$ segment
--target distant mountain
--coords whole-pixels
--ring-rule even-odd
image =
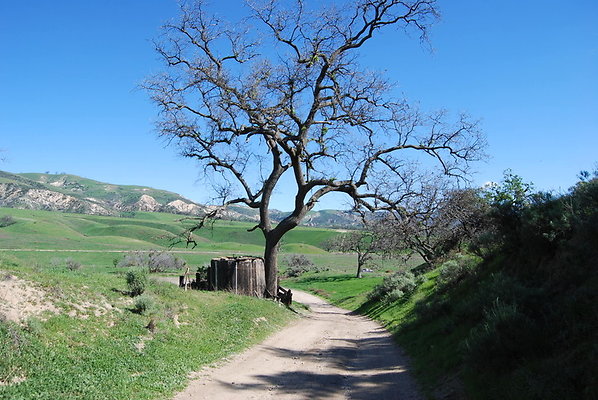
[[[336,210],[321,210],[319,211],[310,211],[301,223],[302,226],[336,228],[356,228],[360,226],[361,222],[359,215],[350,211]],[[258,210],[243,206],[230,206],[229,211],[233,212],[237,217],[234,219],[253,221],[258,221],[259,215]],[[270,210],[272,220],[279,221],[286,217],[290,213],[277,210]]]
[[[115,185],[67,174],[52,174],[32,173],[14,174],[0,171],[0,206],[27,209],[36,209],[102,215],[118,215],[124,212],[138,211],[161,212],[166,212],[195,215],[202,213],[206,207],[197,204],[175,193],[141,186]]]
[[[201,215],[211,207],[196,203],[172,192],[140,186],[110,184],[68,174],[21,173],[17,174],[0,171],[0,207],[56,211],[100,215],[121,215],[128,212],[142,211],[153,212],[164,212],[188,215]],[[306,226],[340,228],[350,228],[359,226],[359,218],[349,211],[324,210],[309,212],[302,225]],[[231,220],[258,221],[258,211],[244,206],[230,206],[223,217]],[[286,213],[272,209],[272,219],[276,221],[285,217]]]

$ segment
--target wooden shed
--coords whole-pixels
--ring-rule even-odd
[[[209,290],[222,290],[229,291],[233,293],[259,297],[263,297],[266,287],[264,260],[258,257],[222,257],[212,259],[207,276]]]

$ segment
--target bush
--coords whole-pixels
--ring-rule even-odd
[[[68,270],[73,271],[79,270],[82,266],[81,263],[70,258],[67,258],[65,261],[66,267]]]
[[[400,271],[384,278],[383,282],[375,287],[368,295],[368,299],[372,301],[377,300],[388,303],[395,301],[403,297],[411,294],[417,287],[420,281],[411,271]]]
[[[417,324],[421,324],[429,322],[449,313],[452,311],[452,306],[449,299],[436,296],[427,297],[415,303],[414,307],[414,311],[417,317],[414,322]]]
[[[157,310],[158,306],[154,298],[146,294],[144,294],[137,297],[136,301],[132,310],[135,313],[142,315],[147,315],[151,314]]]
[[[299,276],[313,269],[314,265],[312,261],[308,259],[305,255],[301,254],[292,254],[284,257],[284,263],[286,263],[288,267],[284,272],[284,276],[290,278]]]
[[[202,265],[204,266],[199,266],[196,271],[198,275],[197,275],[200,281],[207,281],[208,279],[208,275],[209,265]]]
[[[180,270],[184,268],[186,264],[186,261],[170,253],[162,251],[152,250],[148,252],[132,252],[125,255],[118,263],[118,267],[130,267],[134,266],[147,268],[150,273],[163,272],[175,270]]]
[[[301,254],[293,254],[286,256],[284,260],[288,267],[313,267],[314,265],[312,261],[308,259],[305,255]]]
[[[125,276],[130,295],[134,297],[143,294],[146,288],[148,281],[147,273],[148,273],[147,269],[141,268],[128,270]]]
[[[446,261],[441,265],[439,275],[437,279],[437,284],[448,287],[454,286],[468,276],[472,275],[475,270],[475,267],[481,262],[481,258],[474,256],[457,254],[454,259]]]
[[[513,367],[518,361],[534,347],[537,337],[534,327],[534,322],[521,312],[516,304],[506,303],[496,298],[491,307],[485,310],[483,321],[471,330],[469,335],[463,344],[466,351],[466,359],[473,370],[484,369],[499,371],[506,371]]]
[[[13,217],[9,215],[6,215],[0,218],[0,228],[5,227],[7,227],[16,223],[16,221]]]

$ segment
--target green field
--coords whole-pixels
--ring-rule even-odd
[[[184,217],[172,214],[139,212],[129,218],[110,217],[6,208],[0,208],[0,217],[11,216],[16,223],[0,229],[0,249],[6,254],[10,254],[29,263],[48,264],[52,259],[69,257],[89,266],[112,266],[114,259],[122,258],[122,253],[133,250],[168,249],[172,243],[192,221],[181,221]],[[172,251],[192,265],[204,265],[213,257],[225,255],[261,255],[263,248],[263,237],[260,231],[247,232],[254,225],[250,223],[226,221],[218,221],[211,227],[198,231],[194,238],[197,244],[195,248],[187,247],[182,242],[172,247]],[[345,264],[348,270],[353,262],[350,256],[343,255],[335,256],[327,253],[319,247],[324,241],[337,234],[335,230],[299,227],[285,236],[281,249],[282,253],[300,253],[309,254],[317,264],[326,268],[341,269]]]

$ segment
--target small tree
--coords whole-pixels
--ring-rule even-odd
[[[440,258],[452,250],[461,250],[462,245],[478,241],[478,236],[487,231],[490,224],[488,220],[489,206],[478,190],[470,189],[451,189],[440,181],[435,184],[426,187],[421,196],[406,203],[405,208],[392,213],[386,214],[386,218],[375,225],[375,229],[382,247],[387,249],[410,250],[419,254],[426,263],[431,266]]]
[[[352,252],[356,254],[357,258],[357,267],[356,278],[361,278],[363,267],[372,260],[376,250],[378,250],[380,245],[377,239],[371,231],[363,230],[358,231],[354,231],[341,234],[332,238],[325,243],[325,248],[329,251]]]
[[[144,293],[148,282],[148,274],[147,269],[143,268],[138,268],[127,271],[125,277],[126,281],[129,291],[130,295],[134,297],[140,295]]]
[[[265,239],[264,260],[268,295],[275,296],[277,283],[277,259],[279,244],[284,235],[297,226],[322,197],[334,192],[345,194],[360,207],[373,211],[398,209],[408,199],[419,196],[429,173],[420,165],[430,165],[448,175],[462,177],[467,173],[468,162],[479,158],[483,140],[476,123],[463,114],[450,123],[444,110],[425,115],[403,100],[392,97],[391,84],[379,73],[369,71],[359,64],[358,51],[365,46],[382,30],[394,27],[414,33],[426,40],[428,29],[438,16],[435,0],[349,0],[342,3],[327,2],[314,9],[301,1],[247,1],[249,15],[241,21],[230,22],[220,19],[200,0],[183,3],[180,21],[166,25],[162,39],[155,45],[166,64],[167,72],[149,79],[145,86],[160,109],[159,132],[168,140],[178,144],[184,156],[194,158],[214,178],[216,194],[222,205],[244,204],[259,211],[259,223],[252,229],[261,229]],[[273,195],[286,173],[294,183],[292,211],[275,225],[271,219],[270,206]],[[216,209],[202,217],[187,233],[188,244],[193,242],[192,232],[202,227],[208,218],[217,218],[220,211]],[[425,157],[433,162],[421,162]]]
[[[7,227],[16,223],[16,221],[13,217],[9,215],[5,215],[5,216],[0,217],[0,228],[3,227]]]
[[[524,181],[523,178],[515,174],[510,169],[503,172],[503,180],[499,183],[493,183],[486,188],[485,195],[487,200],[491,207],[489,215],[497,228],[497,235],[492,239],[508,248],[517,247],[521,234],[521,221],[527,208],[531,205],[534,197],[533,184]]]

